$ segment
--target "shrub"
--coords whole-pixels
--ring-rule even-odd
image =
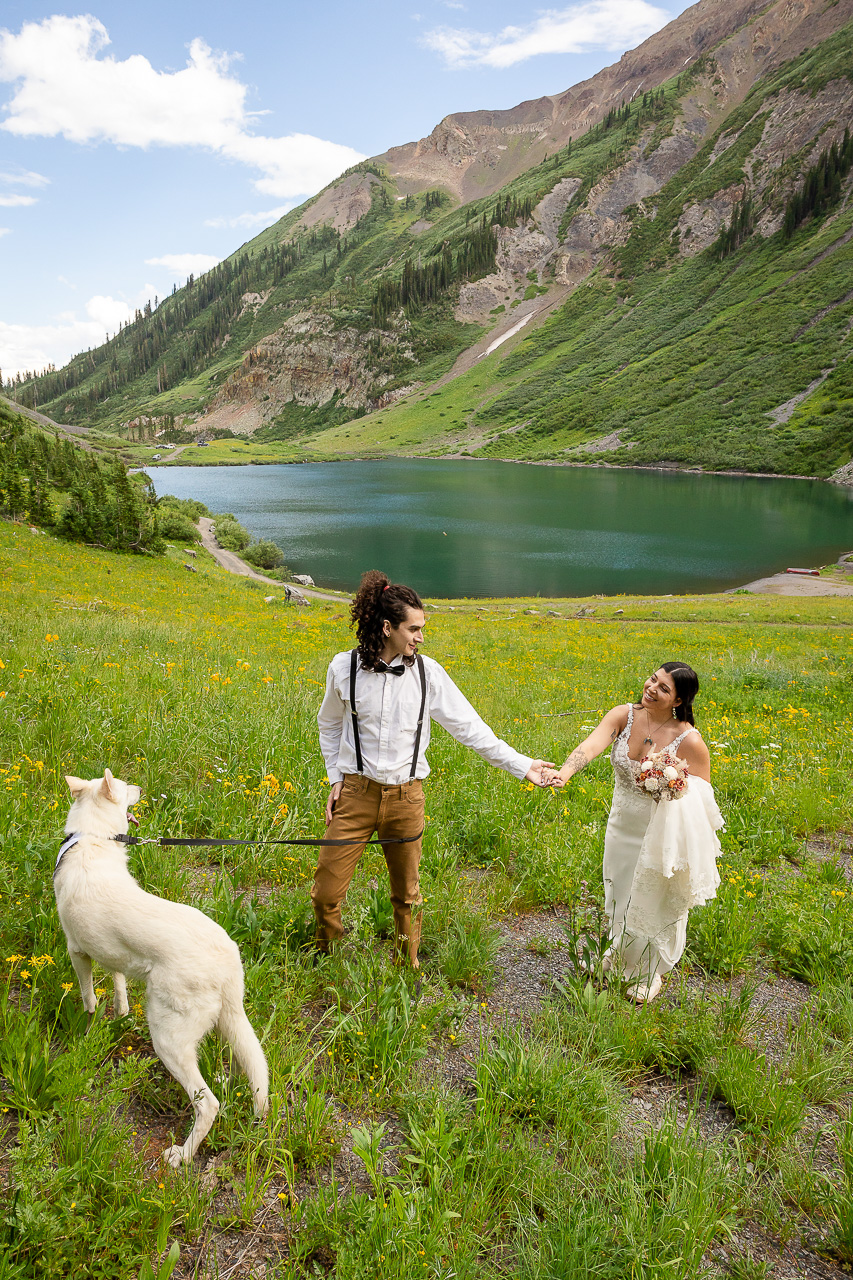
[[[232,515],[217,515],[215,519],[215,525],[214,530],[217,541],[221,547],[237,552],[243,552],[249,545],[251,541],[251,535]]]
[[[190,498],[182,499],[172,495],[165,495],[158,501],[158,507],[162,515],[163,509],[168,508],[178,512],[194,522],[201,516],[209,517],[211,514],[207,506],[199,500]]]
[[[166,540],[191,542],[200,540],[200,533],[190,518],[178,511],[170,508],[159,511],[160,533]]]
[[[284,555],[278,546],[270,540],[261,540],[249,545],[243,553],[243,558],[252,564],[265,569],[274,569],[284,564]]]

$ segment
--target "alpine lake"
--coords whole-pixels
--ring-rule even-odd
[[[352,591],[367,568],[380,568],[394,580],[409,582],[428,598],[703,593],[732,588],[787,567],[809,567],[830,562],[853,547],[853,490],[818,481],[590,467],[578,468],[503,463],[399,459],[308,464],[151,468],[156,494],[199,499],[214,513],[231,512],[256,538],[275,541],[293,572],[310,574],[318,584]]]

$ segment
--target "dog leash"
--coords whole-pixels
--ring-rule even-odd
[[[213,847],[241,845],[277,845],[322,846],[384,845],[411,843],[420,839],[425,834],[423,830],[415,836],[362,841],[358,839],[325,839],[301,838],[263,840],[259,839],[210,838],[137,837],[127,834],[119,834],[109,837],[97,836],[128,845],[143,845]],[[85,833],[72,833],[67,835],[59,851],[53,874],[55,879],[65,853],[84,837]]]
[[[128,835],[116,835],[110,838],[118,842],[131,845],[157,844],[161,846],[195,846],[216,847],[236,845],[265,845],[330,846],[375,845],[399,844],[415,842],[425,834],[423,829],[416,836],[370,840],[333,838],[329,839],[304,838],[276,839],[201,838],[139,837]]]

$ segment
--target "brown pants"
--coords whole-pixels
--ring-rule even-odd
[[[383,850],[388,870],[398,952],[406,952],[413,964],[417,958],[421,927],[419,911],[412,918],[412,908],[422,905],[418,872],[421,855],[424,820],[424,800],[422,783],[418,779],[399,786],[384,786],[360,775],[347,775],[326,834],[329,839],[353,838],[350,845],[325,845],[321,847],[311,895],[317,922],[317,943],[323,949],[342,936],[341,906],[366,843],[375,831],[379,840],[417,836],[406,843],[384,845]]]

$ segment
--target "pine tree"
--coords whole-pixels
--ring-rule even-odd
[[[840,199],[843,187],[843,181],[853,164],[853,142],[847,125],[840,145],[836,142],[822,152],[813,166],[807,171],[799,188],[792,193],[786,205],[782,231],[784,240],[790,239],[797,227],[809,216],[818,217]]]

